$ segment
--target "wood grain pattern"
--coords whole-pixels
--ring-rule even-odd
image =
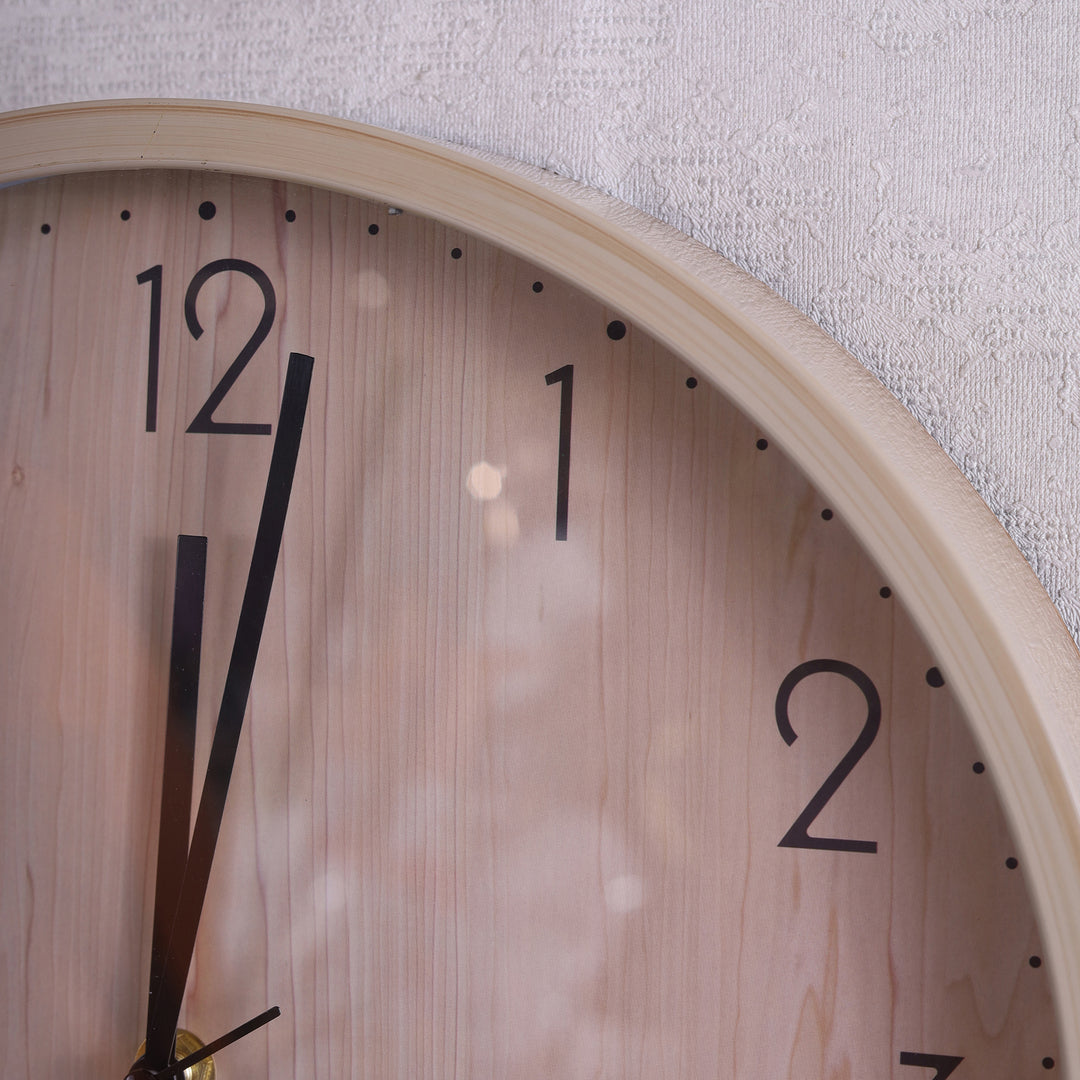
[[[200,339],[183,325],[183,293],[198,268],[227,256],[257,263],[274,282],[278,313],[268,338],[221,407],[218,420],[273,421],[289,350],[313,354],[316,375],[283,549],[183,1019],[206,1041],[273,1003],[284,1017],[220,1056],[221,1076],[425,1076],[920,1077],[901,1052],[964,1056],[959,1078],[1035,1075],[1060,1052],[1044,951],[995,782],[950,690],[926,682],[935,658],[843,519],[756,425],[635,324],[548,273],[441,224],[308,187],[205,173],[141,172],[55,178],[8,189],[0,200],[0,334],[10,357],[0,368],[0,442],[10,473],[0,517],[4,664],[0,670],[0,844],[5,1076],[123,1075],[140,1037],[147,973],[175,534],[209,536],[198,775],[204,765],[269,461],[269,438],[184,434],[188,423],[259,320],[263,297],[244,274],[219,274],[199,294]],[[867,715],[863,695],[842,676],[812,675],[792,695],[793,746],[781,739],[773,712],[778,685],[799,662],[839,657],[867,672],[883,702],[882,730],[810,831],[877,841],[876,855],[784,849],[776,843],[853,742]],[[575,364],[568,542],[553,539],[559,392],[544,375]],[[149,291],[136,274],[164,264],[158,432],[143,431]],[[470,494],[470,469],[484,462],[498,495],[484,500]],[[620,341],[605,332],[615,317],[630,325]]]

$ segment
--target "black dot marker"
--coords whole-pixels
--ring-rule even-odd
[[[130,219],[131,215],[130,211],[126,209],[121,212],[120,216],[121,220],[126,221]]]
[[[691,376],[686,379],[685,385],[690,389],[694,389],[698,385],[698,381],[695,376]]]
[[[532,290],[534,293],[538,293],[542,292],[544,287],[542,282],[538,281],[534,281],[532,285]]]
[[[606,331],[609,338],[613,340],[621,340],[626,334],[626,325],[620,320],[613,320],[607,326]]]
[[[1006,860],[1005,864],[1008,869],[1013,870],[1017,868],[1019,864],[1018,861],[1015,857],[1010,856]]]
[[[199,205],[198,211],[199,215],[203,220],[212,220],[216,214],[216,205],[211,201],[205,201]]]
[[[826,521],[828,521],[832,519],[834,515],[832,509],[826,508],[821,511],[821,518]]]
[[[931,687],[938,688],[942,687],[945,683],[944,677],[936,666],[930,668],[926,673],[926,681]]]
[[[1051,1057],[1047,1056],[1042,1059],[1042,1067],[1047,1070],[1053,1069],[1055,1065],[1055,1060]]]
[[[975,761],[972,766],[972,771],[977,774],[983,774],[985,771],[985,764],[980,761]]]
[[[756,443],[757,449],[762,451],[768,448],[769,444],[767,438],[759,438]]]
[[[296,219],[296,213],[293,209],[288,209],[285,213],[285,218],[287,222],[294,222]]]
[[[887,599],[891,597],[892,593],[891,588],[887,586],[884,586],[879,589],[879,596],[882,598]]]
[[[370,235],[377,235],[379,231],[379,226],[374,223],[368,226],[368,231]]]
[[[43,235],[48,235],[51,231],[51,225],[47,224],[42,224],[40,230]]]
[[[1041,967],[1042,961],[1041,957],[1034,955],[1029,958],[1029,965],[1033,968],[1037,968]]]
[[[462,250],[458,247],[454,247],[451,251],[451,257],[456,260],[462,258]]]

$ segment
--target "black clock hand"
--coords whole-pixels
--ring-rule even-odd
[[[133,1068],[125,1080],[171,1080],[201,1061],[241,1038],[263,1026],[280,1015],[280,1007],[274,1006],[219,1038],[190,1054],[159,1072],[152,1071],[140,1061]]]
[[[181,1005],[249,693],[279,551],[305,417],[313,358],[294,352],[290,357],[261,514],[205,779],[179,896],[154,1014],[148,1026],[145,1064],[156,1073],[168,1067]]]
[[[274,1006],[170,1066],[161,1073],[155,1074],[156,1080],[169,1080],[180,1075],[195,1064],[268,1023],[280,1015],[280,1007]]]
[[[166,726],[147,1018],[148,1032],[153,1017],[167,949],[187,857],[193,775],[207,542],[205,537],[179,535],[177,544],[168,699]]]

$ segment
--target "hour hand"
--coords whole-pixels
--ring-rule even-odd
[[[147,1017],[148,1034],[164,974],[165,959],[188,852],[203,615],[207,538],[181,534],[177,540],[176,567],[164,756]]]

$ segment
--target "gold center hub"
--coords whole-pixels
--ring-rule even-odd
[[[184,1029],[178,1029],[176,1034],[175,1059],[179,1061],[200,1049],[205,1045],[197,1036]],[[180,1080],[215,1080],[216,1074],[213,1057],[211,1056],[196,1063],[181,1074]],[[146,1046],[145,1041],[139,1047],[137,1057],[141,1057],[145,1051]]]

